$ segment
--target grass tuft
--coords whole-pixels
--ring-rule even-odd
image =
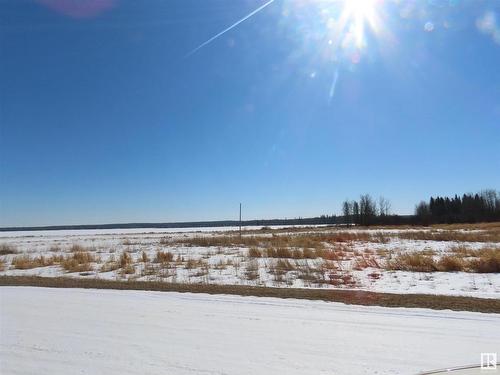
[[[419,253],[407,253],[398,255],[393,259],[387,261],[386,268],[390,270],[397,270],[417,272],[433,272],[438,270],[436,263],[433,257]]]
[[[88,252],[84,251],[78,251],[69,256],[68,256],[61,262],[61,266],[68,272],[78,272],[91,271],[93,268],[91,263],[98,262],[98,258],[94,255]]]
[[[33,258],[27,255],[20,255],[12,258],[12,265],[15,269],[19,269],[23,270],[54,265],[55,264],[60,263],[65,259],[61,256],[53,256],[47,257],[43,256],[33,257]]]
[[[168,251],[165,252],[161,251],[158,250],[154,261],[156,263],[168,263],[173,261],[174,259],[174,254]]]
[[[0,255],[16,254],[18,252],[17,249],[17,248],[10,244],[9,244],[4,243],[0,244]]]

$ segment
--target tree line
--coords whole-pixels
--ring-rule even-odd
[[[422,201],[416,205],[414,215],[408,215],[404,216],[392,214],[390,201],[382,196],[377,200],[368,194],[361,195],[358,201],[354,200],[345,200],[342,205],[342,213],[343,223],[348,226],[353,224],[365,226],[374,225],[399,225],[403,224],[418,225],[425,225],[445,223],[470,223],[500,221],[500,192],[489,189],[474,194],[470,193],[460,196],[456,195],[452,197],[442,196],[430,197],[429,201]]]
[[[438,196],[430,198],[428,202],[423,201],[418,204],[415,209],[415,215],[417,220],[422,224],[445,223],[465,223],[488,222],[500,220],[500,192],[493,190],[485,190],[474,194],[463,194],[463,196],[445,197]]]

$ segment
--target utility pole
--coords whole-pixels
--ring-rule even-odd
[[[242,205],[240,202],[239,209],[239,230],[240,240],[241,238],[242,224],[242,220],[241,213]]]

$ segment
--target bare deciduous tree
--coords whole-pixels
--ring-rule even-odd
[[[360,210],[360,225],[369,225],[373,223],[373,220],[376,215],[376,204],[372,197],[368,193],[360,196],[359,208]]]
[[[388,216],[390,213],[391,205],[390,201],[382,196],[381,197],[380,195],[378,205],[379,203],[379,215],[382,216]]]
[[[344,223],[349,227],[352,222],[352,203],[347,200],[345,200],[342,207],[344,219]]]

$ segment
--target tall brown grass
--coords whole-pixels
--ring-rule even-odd
[[[353,269],[357,270],[361,270],[367,268],[381,268],[381,267],[378,261],[374,256],[367,254],[361,253],[360,255],[355,258],[354,262]]]
[[[404,231],[392,234],[391,235],[398,238],[403,239],[425,241],[444,241],[467,242],[500,242],[500,230],[497,229],[493,230],[476,231],[470,232],[472,231],[442,230],[418,231]]]
[[[478,254],[478,256],[469,260],[468,263],[469,270],[474,272],[481,273],[500,273],[500,249],[482,249]]]
[[[386,268],[390,270],[397,270],[417,272],[433,272],[438,270],[435,260],[432,256],[425,255],[421,253],[406,253],[397,255],[394,259],[388,260],[386,264]]]
[[[65,259],[61,256],[51,256],[47,257],[42,255],[37,257],[31,257],[28,255],[20,255],[13,258],[11,263],[14,268],[23,270],[54,265],[60,263]]]
[[[444,255],[437,260],[433,257],[420,252],[403,254],[399,254],[393,259],[386,261],[386,269],[393,270],[398,270],[418,272],[450,272],[457,271],[477,273],[500,273],[500,250],[485,248],[484,249],[463,251],[464,252]]]
[[[251,248],[292,248],[312,250],[324,249],[326,244],[334,244],[348,243],[358,241],[384,243],[389,242],[389,237],[384,234],[376,232],[357,232],[339,231],[334,233],[326,233],[320,232],[289,234],[291,233],[254,236],[221,235],[213,236],[198,236],[190,238],[179,238],[169,240],[168,244],[172,245],[175,244],[188,246],[211,247],[232,247],[243,246]]]
[[[258,248],[254,247],[251,247],[248,252],[248,257],[253,258],[258,258],[262,257],[262,253],[261,252]]]
[[[92,263],[100,261],[95,255],[85,251],[77,251],[72,254],[64,258],[65,259],[61,262],[61,266],[68,272],[80,272],[89,271],[93,270]]]
[[[463,260],[462,258],[455,255],[443,255],[439,260],[436,265],[437,269],[440,271],[447,272],[462,271],[465,269],[465,265]]]
[[[158,250],[156,254],[156,256],[154,260],[155,263],[168,263],[173,261],[174,259],[174,254],[168,251],[162,251]]]
[[[127,252],[125,251],[120,255],[119,264],[120,262],[120,267],[123,268],[128,266],[132,264],[133,262],[131,255]]]

